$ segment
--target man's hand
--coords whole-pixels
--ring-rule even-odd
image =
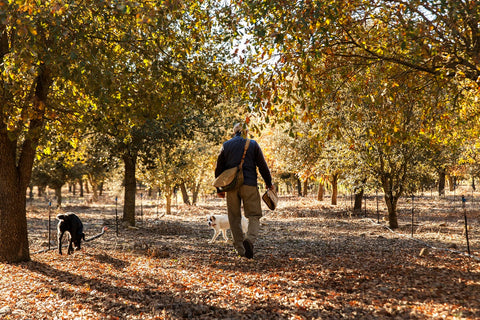
[[[219,198],[225,198],[225,192],[218,192],[217,195]]]

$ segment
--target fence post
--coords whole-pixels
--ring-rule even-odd
[[[467,218],[466,209],[466,205],[465,207],[466,200],[464,196],[462,194],[462,205],[464,213],[465,230],[467,246],[467,250],[468,254],[471,254],[470,249],[469,243],[468,228]]]
[[[365,192],[364,197],[364,216],[367,217],[367,196]]]
[[[141,200],[141,213],[140,211],[141,218],[141,222],[143,225],[143,193],[140,194]]]
[[[456,194],[456,184],[454,181],[453,186],[453,210],[455,213],[456,209],[456,204],[455,200]],[[463,194],[462,196],[462,203],[463,201]]]
[[[51,242],[51,201],[49,201],[48,218],[48,250],[50,250]]]
[[[118,201],[118,197],[115,197],[115,217],[116,231],[116,235],[118,238],[118,212],[117,207]]]
[[[414,196],[412,193],[412,200],[411,217],[411,235],[413,239],[414,231]]]
[[[350,207],[353,213],[353,206],[354,208],[353,201],[353,194],[354,193],[350,192]]]
[[[156,195],[156,216],[158,220],[159,203],[159,199],[160,191],[158,191]]]

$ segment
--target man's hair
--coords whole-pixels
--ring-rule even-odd
[[[243,130],[243,124],[240,122],[239,122],[235,124],[233,129],[234,133],[235,134],[239,132],[242,132]]]

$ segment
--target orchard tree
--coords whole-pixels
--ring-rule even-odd
[[[196,205],[199,195],[201,191],[209,192],[214,190],[211,184],[213,179],[209,173],[214,172],[214,160],[218,155],[218,145],[215,141],[207,140],[209,136],[197,134],[193,139],[181,141],[175,146],[176,152],[176,161],[179,181],[178,182],[185,203]],[[192,201],[189,200],[188,191],[190,191],[192,196]]]
[[[180,188],[183,194],[184,200],[188,198],[187,189],[191,190],[192,196],[192,204],[196,203],[201,190],[212,193],[215,189],[212,185],[215,162],[220,149],[219,145],[225,140],[224,136],[232,132],[233,124],[243,116],[238,114],[238,105],[234,104],[220,104],[214,107],[218,117],[200,117],[201,124],[194,127],[195,123],[190,126],[191,134],[164,140],[160,143],[150,144],[148,157],[144,157],[140,165],[141,169],[139,175],[142,181],[146,183],[150,189],[159,189],[166,202],[166,214],[171,214],[172,198],[176,189]],[[158,125],[154,128],[162,127]]]
[[[78,142],[75,149],[74,158],[76,164],[74,174],[71,182],[74,183],[78,182],[83,183],[85,177],[92,188],[93,196],[92,201],[98,201],[99,197],[99,192],[103,183],[109,178],[114,169],[118,168],[118,164],[115,157],[111,153],[107,139],[102,135],[89,132],[88,129],[83,134]]]
[[[294,131],[290,131],[287,125],[276,127],[273,134],[268,136],[272,141],[268,143],[272,146],[267,145],[264,147],[266,159],[270,153],[273,163],[269,164],[271,168],[281,168],[280,174],[289,174],[293,175],[300,196],[305,196],[307,192],[308,179],[315,174],[316,164],[320,157],[321,145],[311,135],[311,130],[303,123],[297,123]],[[303,182],[303,193],[302,190],[302,180]],[[265,137],[263,140],[267,140]]]
[[[141,171],[141,177],[150,189],[158,188],[165,199],[166,203],[166,214],[172,214],[172,201],[176,186],[182,181],[180,175],[179,164],[181,160],[177,155],[175,145],[165,143],[155,149],[156,155]]]
[[[357,77],[350,83],[344,87],[344,93],[353,94],[360,98],[344,103],[339,114],[344,124],[341,130],[344,141],[358,155],[359,165],[367,170],[371,176],[377,179],[384,192],[385,202],[388,209],[388,219],[390,227],[398,228],[397,213],[397,202],[401,196],[413,192],[413,188],[423,175],[419,170],[422,163],[427,163],[428,153],[435,138],[435,130],[442,127],[449,126],[454,130],[455,119],[445,119],[453,116],[459,107],[452,104],[445,93],[454,93],[455,87],[450,89],[446,83],[440,86],[429,85],[429,78],[422,78],[394,64],[384,63],[382,67],[371,68],[361,77]],[[436,110],[438,117],[430,117],[432,110]]]
[[[33,170],[32,177],[32,182],[37,184],[41,186],[43,185],[48,187],[54,190],[56,199],[57,207],[61,207],[63,199],[62,191],[62,187],[66,184],[69,178],[69,169],[65,165],[64,159],[60,157],[61,158],[55,159],[44,159],[40,164],[40,162],[36,164]]]
[[[88,173],[84,158],[86,152],[82,152],[81,148],[90,147],[88,140],[81,138],[81,125],[64,129],[60,131],[59,128],[62,128],[62,119],[51,120],[45,128],[44,133],[39,142],[33,169],[32,184],[42,187],[49,187],[54,190],[58,208],[62,205],[62,187],[68,183],[75,183]],[[91,162],[89,170],[93,169]],[[88,157],[93,156],[91,152]],[[55,101],[54,97],[51,101]]]
[[[136,186],[135,171],[139,160],[146,161],[156,153],[151,150],[162,149],[164,144],[174,144],[177,140],[186,139],[192,136],[195,130],[203,126],[206,120],[214,117],[213,108],[234,92],[233,87],[237,85],[235,73],[228,58],[230,53],[229,46],[225,42],[221,32],[227,32],[227,28],[220,28],[221,16],[216,16],[223,9],[215,3],[182,2],[166,3],[160,7],[149,3],[142,5],[153,10],[150,12],[144,8],[132,7],[133,12],[140,12],[146,15],[140,20],[134,15],[129,15],[124,22],[115,24],[115,34],[120,35],[109,39],[108,48],[102,57],[106,71],[109,66],[116,71],[108,73],[107,77],[112,84],[103,89],[100,93],[105,104],[94,122],[98,132],[107,134],[112,143],[112,151],[123,161],[125,169],[125,196],[123,220],[132,225],[135,223],[135,198]],[[125,113],[112,113],[109,106],[114,104],[118,110],[125,110]],[[112,28],[106,28],[101,31],[108,35]]]
[[[79,21],[72,21],[61,4],[42,4],[38,2],[2,1],[0,7],[0,96],[2,106],[0,116],[0,261],[13,262],[24,261],[30,258],[27,232],[26,209],[26,190],[29,185],[37,144],[49,119],[58,117],[57,109],[49,103],[49,96],[57,76],[64,73],[64,68],[68,65],[69,53],[76,51],[76,43],[72,42],[79,29],[74,24]],[[68,11],[75,11],[79,8],[72,5]],[[76,112],[81,112],[80,106]]]
[[[96,34],[100,16],[112,13],[122,14],[121,8],[102,1],[94,2],[89,5],[65,3],[61,1],[44,2],[2,1],[0,5],[0,84],[2,109],[0,115],[0,205],[0,261],[13,262],[30,260],[26,220],[25,193],[30,180],[37,144],[49,127],[58,125],[60,130],[77,127],[83,122],[85,117],[94,113],[96,109],[95,104],[85,103],[93,101],[85,90],[87,83],[97,82],[97,90],[102,87],[96,63],[97,50],[102,47]]]

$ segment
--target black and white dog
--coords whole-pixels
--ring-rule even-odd
[[[81,221],[78,216],[70,212],[71,213],[60,214],[56,216],[59,221],[57,227],[58,245],[58,249],[60,256],[62,253],[62,238],[65,232],[69,232],[70,236],[69,244],[67,253],[70,254],[74,252],[74,245],[76,250],[80,250],[81,246],[81,239],[85,240],[85,235],[83,231],[83,225]]]
[[[229,225],[228,215],[212,215],[208,217],[208,224],[213,230],[214,228],[214,233],[209,243],[213,243],[222,232],[224,240],[228,242],[227,231],[230,227],[230,223]],[[246,218],[242,214],[241,223],[243,232],[247,234],[248,228],[248,222]]]

